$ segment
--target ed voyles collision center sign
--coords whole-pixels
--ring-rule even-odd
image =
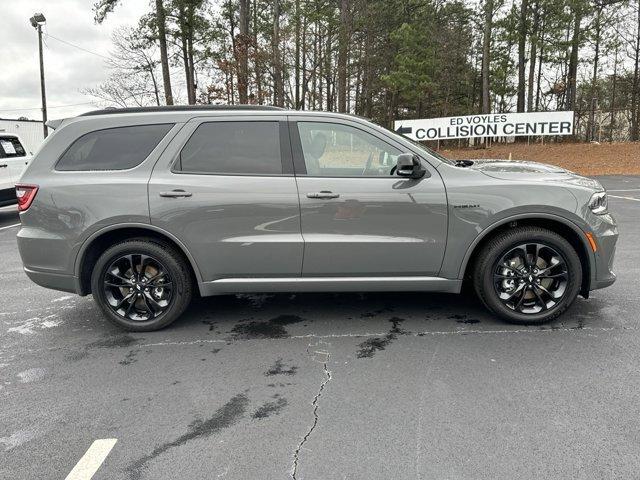
[[[526,136],[553,135],[571,135],[573,131],[573,124],[574,112],[570,111],[551,112],[514,113],[500,114],[487,114],[429,119],[399,120],[394,123],[394,130],[399,133],[417,141],[483,137]]]

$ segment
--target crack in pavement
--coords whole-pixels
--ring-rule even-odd
[[[293,480],[297,480],[297,472],[299,464],[299,455],[304,445],[307,441],[318,424],[319,418],[318,413],[319,403],[319,399],[322,394],[325,387],[332,378],[331,372],[327,366],[330,357],[330,353],[325,351],[316,351],[313,353],[318,354],[325,355],[324,361],[322,362],[325,379],[320,386],[319,389],[312,402],[314,419],[313,423],[298,445],[293,456],[294,459],[290,475]],[[312,345],[317,347],[321,343],[326,343],[321,341],[314,345]],[[309,353],[309,347],[313,346],[310,344],[307,348],[307,353]]]

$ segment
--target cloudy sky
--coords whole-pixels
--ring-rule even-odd
[[[95,108],[91,103],[93,99],[80,93],[80,89],[96,86],[108,77],[104,58],[70,46],[51,37],[52,36],[101,55],[108,56],[111,49],[111,33],[120,26],[135,26],[138,20],[148,9],[148,0],[124,0],[102,25],[96,25],[93,18],[92,6],[95,0],[0,0],[2,11],[0,18],[0,44],[3,52],[0,70],[0,118],[16,118],[23,116],[33,119],[41,119],[37,33],[28,20],[35,12],[42,12],[48,20],[43,32],[52,35],[44,38],[44,53],[48,112],[49,118],[61,118],[78,114]]]

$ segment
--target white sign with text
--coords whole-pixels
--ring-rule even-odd
[[[573,111],[512,113],[500,114],[487,114],[427,119],[401,120],[394,122],[394,131],[417,141],[436,140],[482,137],[538,136],[543,135],[571,135],[573,131],[574,115]]]

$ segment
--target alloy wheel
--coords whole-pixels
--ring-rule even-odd
[[[166,311],[172,303],[174,285],[166,267],[158,260],[150,255],[140,254],[126,254],[113,261],[106,270],[103,279],[103,287],[107,303],[113,312],[126,319],[136,321],[146,321],[157,317]]]
[[[567,290],[569,275],[566,261],[563,255],[548,245],[541,243],[524,243],[509,249],[495,264],[493,271],[493,285],[499,299],[507,308],[522,314],[536,314],[550,310],[557,306],[564,297]]]

